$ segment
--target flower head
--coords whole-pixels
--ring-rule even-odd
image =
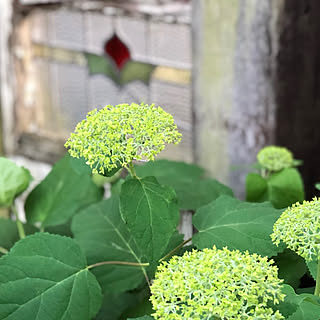
[[[160,107],[155,107],[154,105],[138,104],[132,103],[131,105],[125,104],[114,106],[109,105],[98,111],[96,109],[88,113],[87,118],[79,123],[76,127],[75,133],[72,133],[65,146],[70,147],[69,152],[73,157],[84,157],[89,165],[93,168],[93,172],[98,172],[103,174],[120,166],[124,167],[129,164],[132,160],[154,160],[154,157],[164,149],[166,144],[174,143],[177,144],[181,138],[181,134],[177,131],[177,127],[172,116]]]
[[[219,250],[214,247],[206,250],[187,252],[181,257],[175,255],[169,262],[165,262],[159,266],[151,290],[152,294],[151,299],[153,306],[155,319],[195,320],[210,319],[245,319],[249,320],[258,319],[265,319],[269,320],[284,319],[278,311],[274,312],[268,305],[271,301],[276,304],[283,300],[284,296],[281,292],[281,281],[277,275],[277,267],[271,265],[274,261],[268,261],[268,258],[246,252],[231,251],[226,248]]]
[[[262,167],[271,171],[279,171],[283,169],[291,167],[293,164],[293,156],[291,152],[287,149],[283,147],[273,146],[269,146],[264,148],[258,153],[257,158],[257,159],[259,163]]]
[[[301,204],[297,203],[293,205],[283,212],[279,219],[274,223],[273,232],[271,236],[272,240],[278,246],[281,240],[286,243],[287,247],[294,251],[308,261],[311,261],[313,258],[320,259],[320,198],[315,198],[311,201],[305,201]]]

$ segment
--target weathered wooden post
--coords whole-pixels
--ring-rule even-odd
[[[243,196],[245,174],[231,169],[233,165],[247,164],[255,161],[256,152],[262,147],[269,144],[278,144],[290,148],[298,159],[304,159],[304,164],[301,168],[309,198],[315,193],[313,183],[320,180],[320,153],[316,152],[320,135],[319,127],[320,115],[319,107],[320,43],[318,37],[320,30],[320,21],[318,17],[320,4],[318,0],[228,0],[193,0],[194,80],[194,98],[193,109],[195,121],[195,149],[196,161],[207,169],[211,175],[233,187],[238,195]]]
[[[276,116],[275,140],[280,144],[285,145],[292,150],[297,158],[304,160],[300,170],[303,176],[308,198],[318,195],[318,191],[314,188],[314,184],[320,181],[320,154],[319,150],[320,132],[319,128],[320,118],[320,21],[319,17],[320,7],[320,2],[316,0],[287,0],[282,1],[280,16],[277,28],[279,50],[276,59],[277,66],[274,76],[275,98],[277,107]]]
[[[10,42],[10,38],[12,34],[13,6],[13,0],[7,0],[3,1],[0,1],[0,84],[0,94],[1,118],[9,119],[9,121],[2,121],[0,129],[1,129],[0,137],[2,141],[6,141],[6,152],[10,153],[13,149],[13,122],[14,112],[13,108],[14,104],[14,80],[12,64],[12,54]]]
[[[194,0],[193,6],[194,74],[194,101],[193,105],[195,118],[195,149],[196,161],[208,170],[210,174],[219,180],[232,186],[238,195],[243,196],[244,184],[244,174],[231,169],[235,166],[254,162],[257,151],[263,146],[274,142],[275,113],[274,90],[272,83],[272,73],[276,36],[274,28],[277,20],[278,6],[275,1],[267,0],[262,1],[254,0],[247,1],[241,0],[206,0],[200,1]]]

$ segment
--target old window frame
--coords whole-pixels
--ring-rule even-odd
[[[7,0],[5,1],[0,1],[0,78],[2,84],[0,88],[0,102],[2,121],[2,138],[4,150],[7,155],[12,155],[18,152],[19,153],[32,158],[37,154],[36,159],[41,161],[52,162],[56,161],[56,156],[62,153],[63,145],[62,141],[55,141],[48,139],[39,139],[35,136],[31,135],[25,135],[20,137],[16,130],[17,128],[17,121],[16,108],[19,104],[18,88],[21,83],[21,79],[17,79],[17,65],[19,65],[19,58],[24,55],[22,46],[16,45],[16,41],[25,17],[35,9],[42,8],[55,10],[64,6],[73,10],[96,12],[110,14],[110,10],[120,10],[125,14],[132,17],[151,16],[157,21],[160,21],[173,23],[178,22],[191,24],[190,18],[186,20],[186,17],[191,17],[191,2],[187,0],[157,0],[152,4],[148,3],[144,0],[132,1],[115,1],[99,0],[95,1],[79,0],[69,0],[65,1],[57,0],[33,0],[29,1],[19,0]],[[42,156],[38,150],[48,150]]]

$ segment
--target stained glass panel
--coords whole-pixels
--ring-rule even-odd
[[[174,116],[180,130],[183,134],[183,139],[180,145],[169,149],[163,156],[175,159],[192,160],[191,65],[191,24],[161,20],[158,15],[154,20],[151,16],[137,15],[130,16],[119,10],[116,15],[103,13],[76,10],[62,8],[57,10],[36,9],[29,17],[30,46],[32,51],[32,68],[35,81],[37,99],[33,108],[35,116],[30,118],[30,123],[21,129],[21,134],[37,133],[40,138],[57,137],[63,141],[78,121],[82,120],[88,111],[96,107],[100,108],[108,104],[139,102],[152,103],[160,105]],[[128,49],[124,63],[119,60],[119,53],[114,48],[119,48],[119,43]],[[116,33],[118,44],[112,43],[113,49],[105,51],[106,42]],[[121,63],[116,66],[115,61]]]

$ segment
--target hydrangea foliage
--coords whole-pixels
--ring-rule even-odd
[[[257,159],[259,163],[262,167],[271,171],[279,171],[286,168],[292,167],[294,159],[292,153],[287,149],[283,147],[273,146],[269,146],[260,150],[260,151],[257,156]]]
[[[267,257],[262,257],[256,254],[242,253],[238,251],[231,251],[226,248],[221,250],[214,248],[198,251],[186,252],[182,257],[174,256],[169,262],[165,262],[159,266],[151,290],[152,294],[151,299],[153,306],[155,319],[193,320],[214,319],[252,319],[266,319],[271,320],[284,319],[279,310],[275,312],[268,306],[270,302],[276,304],[283,300],[284,296],[281,292],[281,281],[277,276],[277,267],[272,266],[273,261],[268,261]]]
[[[315,259],[320,259],[320,198],[315,198],[311,201],[305,201],[301,204],[297,203],[293,205],[283,212],[279,219],[275,222],[273,229],[273,233],[271,237],[273,241],[277,246],[281,241],[285,242],[287,246],[308,261]]]
[[[69,147],[69,153],[74,157],[84,157],[95,173],[104,173],[112,170],[120,166],[125,167],[133,160],[154,160],[154,157],[164,149],[167,144],[173,143],[177,144],[181,138],[181,134],[178,132],[177,127],[172,116],[161,108],[153,105],[131,103],[131,105],[127,104],[122,104],[114,106],[109,105],[99,111],[96,109],[88,113],[87,117],[77,125],[74,134],[73,132],[64,146]]]

